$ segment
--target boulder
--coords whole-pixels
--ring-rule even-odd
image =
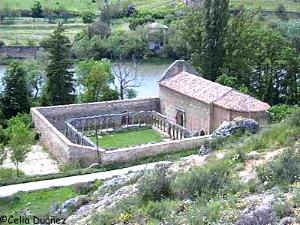
[[[66,218],[72,213],[78,209],[83,205],[89,202],[89,200],[86,196],[82,195],[68,200],[64,202],[59,209],[55,211],[53,215],[60,218]]]
[[[216,129],[213,133],[213,137],[216,138],[224,138],[232,135],[238,132],[244,132],[246,131],[250,132],[254,134],[258,132],[259,128],[259,124],[254,120],[250,118],[238,117],[229,122],[223,122],[220,127]]]
[[[297,220],[296,218],[292,217],[285,217],[281,219],[279,223],[279,225],[291,225],[296,224]]]
[[[251,209],[246,209],[246,210],[236,224],[237,225],[275,225],[277,220],[277,217],[275,212],[271,204],[265,204],[261,205]]]

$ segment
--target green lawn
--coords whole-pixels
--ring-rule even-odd
[[[20,212],[25,209],[27,209],[35,216],[40,216],[45,217],[50,212],[51,204],[55,202],[60,205],[65,201],[78,195],[74,190],[73,187],[59,187],[61,188],[46,189],[32,192],[22,193],[18,193],[10,197],[4,198],[0,198],[0,214],[3,215],[10,216],[8,215],[21,216]]]
[[[150,129],[140,129],[136,130],[126,131],[115,133],[99,136],[99,145],[104,148],[119,148],[133,146],[149,143],[158,142],[162,141],[163,137],[157,132],[152,129],[148,128]],[[95,143],[96,143],[96,137],[91,135],[90,139]]]

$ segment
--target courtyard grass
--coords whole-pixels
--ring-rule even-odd
[[[67,200],[74,197],[78,195],[72,186],[68,187],[63,187],[47,189],[31,192],[24,192],[18,193],[10,197],[0,198],[0,214],[8,216],[12,215],[15,216],[20,216],[25,209],[29,211],[34,216],[45,217],[49,215],[51,206],[52,203],[61,204]]]
[[[106,149],[109,148],[115,149],[116,148],[121,148],[125,147],[141,145],[141,144],[154,143],[161,142],[163,138],[162,135],[150,128],[148,129],[138,129],[126,131],[116,132],[118,133],[104,134],[106,135],[99,136],[98,140],[99,142],[99,146],[100,146]],[[88,137],[95,143],[97,142],[97,137],[93,136]]]

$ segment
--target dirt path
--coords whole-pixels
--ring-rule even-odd
[[[32,176],[41,175],[54,174],[59,173],[59,169],[57,161],[51,158],[51,157],[48,152],[44,151],[41,145],[34,145],[23,163],[21,163],[19,167],[21,171],[27,175]],[[2,167],[7,168],[15,168],[15,166],[11,161],[9,156],[8,156]]]

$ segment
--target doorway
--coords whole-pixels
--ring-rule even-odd
[[[186,116],[184,111],[177,109],[176,110],[176,115],[175,120],[176,118],[176,124],[181,125],[179,126],[185,127],[186,125]]]

